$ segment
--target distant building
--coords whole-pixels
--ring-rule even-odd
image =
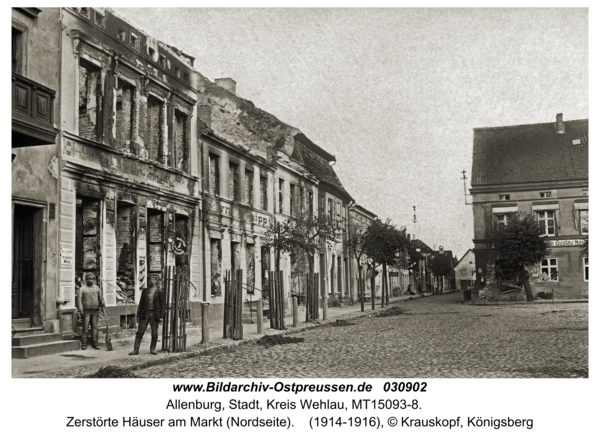
[[[460,290],[466,290],[470,288],[474,285],[476,277],[476,270],[475,253],[470,248],[456,264],[454,268],[455,275],[455,279],[457,286],[459,286]]]
[[[531,214],[541,223],[552,250],[551,254],[532,270],[533,293],[554,289],[560,298],[575,297],[587,297],[589,276],[588,257],[584,257],[579,246],[587,239],[589,230],[588,175],[588,120],[563,121],[562,114],[557,114],[555,122],[549,123],[474,129],[472,184],[474,227],[474,239],[477,274],[476,286],[479,290],[492,280],[494,264],[492,253],[491,233],[499,224],[507,222],[510,215],[520,212]]]

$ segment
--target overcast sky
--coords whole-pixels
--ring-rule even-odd
[[[461,170],[467,170],[467,189],[471,174],[473,128],[552,122],[560,111],[566,120],[588,118],[588,9],[138,9],[120,8],[116,10],[162,41],[175,46],[196,58],[195,68],[211,79],[231,76],[237,83],[237,94],[305,133],[310,139],[338,158],[334,168],[343,184],[358,203],[414,233],[413,206],[417,206],[417,236],[429,245],[453,250],[458,259],[473,245],[472,207],[465,204]]]

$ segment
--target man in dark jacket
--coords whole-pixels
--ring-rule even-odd
[[[88,333],[88,328],[91,322],[92,347],[97,350],[101,348],[98,345],[98,333],[97,328],[98,324],[99,310],[105,308],[104,298],[100,289],[94,282],[95,278],[94,274],[90,273],[86,275],[86,285],[81,287],[77,296],[77,307],[83,318],[83,326],[81,346],[82,350],[87,349]]]
[[[138,355],[142,339],[149,323],[151,327],[151,338],[150,353],[154,355],[157,354],[155,349],[158,339],[158,324],[163,315],[164,309],[164,294],[156,285],[156,280],[153,276],[148,279],[149,287],[143,290],[138,307],[136,318],[138,323],[138,327],[133,351],[128,354],[133,355]]]

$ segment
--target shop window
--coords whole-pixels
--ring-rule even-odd
[[[283,212],[283,191],[284,181],[283,179],[279,179],[279,183],[278,200],[278,212],[282,214]]]
[[[555,236],[555,226],[556,212],[553,210],[548,210],[546,211],[538,211],[538,221],[544,230],[543,236]]]
[[[188,170],[188,157],[189,153],[188,148],[189,148],[188,135],[188,117],[185,113],[175,110],[174,142],[175,167],[180,170],[187,172]]]
[[[220,169],[219,164],[220,160],[218,155],[213,154],[209,154],[209,193],[213,195],[220,196]]]
[[[247,169],[245,169],[245,201],[248,205],[252,206],[253,204],[253,198],[254,194],[253,189],[254,172]]]
[[[558,276],[558,272],[557,259],[555,258],[547,258],[541,261],[541,275],[542,280],[547,281],[553,281],[557,282],[559,280]]]
[[[133,112],[134,106],[135,88],[126,83],[125,81],[119,80],[119,87],[116,91],[116,107],[115,111],[116,137],[117,147],[126,150],[130,150],[130,141],[132,136],[133,126]]]
[[[79,72],[79,112],[78,127],[80,136],[95,141],[101,141],[99,125],[102,119],[103,108],[102,103],[101,78],[101,69],[80,59]]]
[[[239,165],[233,162],[229,162],[229,195],[232,200],[239,203],[239,176],[240,178],[239,171]]]
[[[268,211],[268,177],[265,175],[261,175],[260,178],[260,187],[261,205],[261,209],[266,211],[267,209]]]
[[[583,261],[584,280],[585,282],[589,281],[589,258],[584,256]]]
[[[149,96],[147,100],[147,121],[146,142],[148,154],[148,158],[151,160],[162,163],[163,157],[163,141],[164,119],[164,103],[160,100],[153,97]]]
[[[499,195],[499,200],[503,201],[510,200],[510,194],[503,194]]]

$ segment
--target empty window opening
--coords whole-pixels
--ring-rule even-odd
[[[117,148],[130,151],[130,145],[132,136],[133,124],[134,99],[135,93],[135,88],[123,81],[119,81],[119,87],[116,91],[116,107],[115,111],[116,135]]]
[[[136,35],[132,33],[130,36],[130,45],[136,49],[137,50],[139,50],[139,39]]]
[[[89,273],[94,274],[98,283],[100,268],[100,254],[101,250],[100,245],[101,226],[100,215],[100,201],[92,198],[78,197],[76,207],[75,259],[75,265],[76,275],[85,280],[85,275]]]
[[[239,201],[239,165],[233,162],[229,162],[229,192],[230,198],[234,201]]]
[[[127,40],[127,34],[126,30],[120,27],[118,27],[117,34],[118,39],[119,39],[124,42],[128,41]]]
[[[162,280],[164,267],[166,266],[164,233],[165,227],[165,215],[162,211],[153,209],[147,209],[147,258],[148,262],[147,264],[148,280],[153,276],[157,281],[157,287],[163,288]]]
[[[160,54],[159,63],[161,67],[161,68],[166,69],[167,67],[166,57]]]
[[[188,171],[188,119],[188,115],[176,110],[175,113],[174,145],[175,153],[175,167],[180,170]]]
[[[213,195],[220,196],[220,179],[219,156],[214,154],[209,154],[209,193]]]
[[[149,47],[148,48],[148,53],[150,58],[154,61],[156,61],[155,54],[155,50],[153,48]]]
[[[540,192],[540,198],[550,198],[551,196],[551,192]]]
[[[260,195],[261,209],[266,211],[267,209],[268,211],[268,177],[265,175],[261,175],[260,178]]]
[[[510,194],[502,194],[500,195],[499,196],[499,200],[503,201],[508,200],[510,200]]]
[[[81,60],[79,67],[79,101],[78,124],[80,136],[95,141],[100,141],[100,132],[99,125],[102,115],[101,70],[96,67]]]
[[[221,286],[221,262],[222,258],[221,247],[221,239],[212,239],[211,237],[210,242],[211,272],[211,296],[218,297],[222,295]]]
[[[163,157],[163,135],[164,113],[164,106],[163,102],[149,95],[148,99],[147,124],[146,141],[148,153],[148,158],[151,160],[162,163]]]
[[[246,169],[245,172],[245,202],[251,206],[253,205],[254,187],[253,188],[254,173],[253,171]]]
[[[117,284],[123,294],[125,294],[129,299],[134,300],[135,296],[135,274],[136,270],[135,265],[135,243],[134,236],[136,228],[135,206],[131,204],[122,202],[117,202],[116,221],[116,250],[117,272]]]

